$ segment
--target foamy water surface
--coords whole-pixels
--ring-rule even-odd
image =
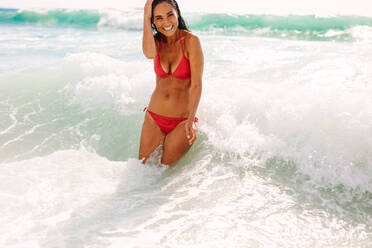
[[[190,22],[201,39],[205,57],[202,97],[198,111],[199,123],[199,138],[187,155],[174,167],[167,168],[159,164],[158,151],[147,166],[137,160],[140,130],[143,119],[143,107],[147,105],[155,85],[152,61],[146,60],[141,53],[141,26],[139,12],[127,13],[113,10],[82,13],[86,16],[97,16],[99,21],[93,23],[79,22],[71,25],[41,21],[29,22],[0,21],[0,209],[0,247],[124,247],[193,247],[370,247],[372,243],[372,153],[372,100],[371,73],[372,59],[371,26],[368,19],[342,19],[358,21],[356,25],[346,24],[338,29],[331,25],[338,18],[322,20],[328,28],[319,29],[308,26],[303,30],[291,29],[291,25],[275,29],[264,26],[253,30],[252,26],[268,18],[259,15],[253,24],[247,22],[251,17],[234,17],[227,20],[242,21],[241,25],[232,24],[224,28],[208,25],[228,17],[224,15],[198,15],[189,13]],[[49,13],[48,20],[55,20],[61,12]],[[300,17],[305,24],[312,17]],[[292,18],[279,17],[291,24]]]

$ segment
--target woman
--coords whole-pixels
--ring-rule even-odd
[[[145,163],[151,154],[159,145],[163,144],[163,151],[161,161],[162,164],[173,165],[187,152],[196,140],[195,117],[201,94],[202,87],[203,55],[199,39],[193,33],[189,32],[181,15],[177,2],[174,0],[147,0],[144,9],[143,46],[143,52],[146,57],[150,59],[154,59],[154,66],[156,77],[156,87],[153,93],[148,107],[146,112],[141,135],[139,153],[139,158]]]

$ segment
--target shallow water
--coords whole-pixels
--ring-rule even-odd
[[[60,22],[60,13],[52,13],[33,22],[8,20],[0,22],[0,212],[1,247],[120,247],[124,244],[129,247],[213,247],[224,245],[228,247],[370,247],[372,243],[372,153],[371,67],[372,63],[371,24],[357,18],[335,31],[334,25],[324,29],[323,23],[332,23],[334,19],[324,20],[320,31],[290,29],[274,30],[267,27],[253,29],[246,21],[249,17],[232,17],[233,24],[222,28],[209,25],[227,16],[187,14],[191,27],[201,40],[205,57],[205,71],[203,79],[203,94],[199,108],[199,139],[191,150],[175,167],[167,169],[154,162],[144,166],[136,159],[143,111],[154,88],[153,64],[141,54],[140,12],[87,12],[99,21]],[[72,17],[65,13],[64,20]],[[261,21],[268,17],[258,16]],[[311,17],[300,17],[304,21]]]

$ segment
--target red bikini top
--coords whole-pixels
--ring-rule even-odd
[[[159,54],[163,38],[162,36],[160,43],[157,55],[154,60],[154,69],[157,76],[161,78],[170,77],[174,77],[180,79],[184,79],[182,80],[188,79],[191,77],[190,66],[189,60],[185,57],[181,39],[180,40],[181,47],[182,53],[182,58],[180,62],[173,73],[166,73],[163,69],[160,62],[160,58]],[[180,34],[179,32],[179,37],[181,37]]]

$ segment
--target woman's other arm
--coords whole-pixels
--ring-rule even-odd
[[[189,143],[192,144],[196,139],[196,133],[193,128],[193,124],[199,102],[200,100],[202,88],[202,78],[204,63],[204,58],[199,38],[193,35],[189,41],[189,57],[191,73],[190,99],[189,104],[189,114],[187,124],[185,125],[186,129],[186,134],[189,140]]]

